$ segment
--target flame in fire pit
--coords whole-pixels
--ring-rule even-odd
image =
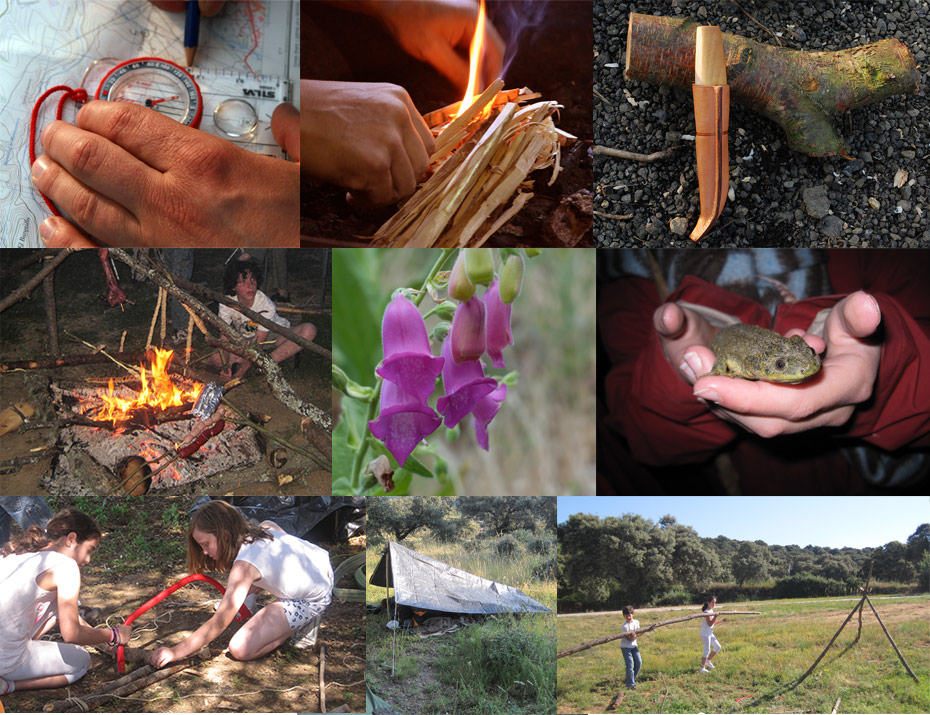
[[[162,410],[172,406],[180,406],[188,402],[195,402],[203,386],[199,383],[194,383],[193,387],[185,390],[175,385],[168,374],[168,368],[174,355],[174,351],[155,348],[149,356],[151,364],[151,379],[147,378],[146,368],[140,363],[139,370],[139,378],[142,386],[138,395],[132,399],[121,398],[114,394],[114,383],[111,378],[107,391],[99,391],[97,397],[103,402],[102,406],[89,408],[92,418],[99,421],[112,421],[114,426],[121,422],[131,419],[134,411],[148,407],[156,408]]]
[[[470,65],[469,79],[465,94],[459,106],[463,109],[469,107],[481,91],[478,87],[478,74],[484,47],[486,13],[484,0],[481,0],[475,31],[471,42],[469,55]]]

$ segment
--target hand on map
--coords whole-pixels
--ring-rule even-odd
[[[383,83],[337,82],[301,80],[301,104],[304,109],[303,158],[302,168],[313,178],[334,183],[349,190],[351,199],[366,205],[385,205],[396,202],[412,194],[419,179],[427,169],[434,144],[432,134],[405,90],[399,86]]]
[[[225,0],[199,0],[199,10],[202,15],[208,17],[212,17],[218,14],[225,3]],[[186,0],[149,0],[152,4],[161,9],[170,12],[185,12],[186,8]]]
[[[235,245],[296,246],[298,242],[299,207],[298,164],[249,152],[232,143],[184,125],[144,107],[130,103],[93,101],[81,108],[74,126],[59,120],[43,129],[41,140],[46,153],[38,158],[32,168],[33,183],[87,234],[61,217],[51,217],[40,225],[40,235],[49,247],[93,247],[88,235],[105,244],[117,246],[228,246]],[[299,158],[299,113],[289,105],[280,105],[271,119],[274,137],[295,160]]]

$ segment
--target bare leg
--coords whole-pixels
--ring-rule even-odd
[[[23,690],[28,690],[48,688],[58,688],[68,686],[68,678],[64,675],[54,675],[14,681],[16,691]]]
[[[274,350],[271,354],[273,360],[278,363],[294,355],[302,349],[299,345],[287,339],[282,336],[278,336],[277,344]],[[309,340],[313,340],[317,332],[315,326],[311,323],[302,323],[292,329],[294,332]]]
[[[240,628],[230,641],[229,646],[229,653],[235,659],[244,661],[256,659],[272,651],[284,642],[292,633],[287,621],[283,605],[277,601],[263,608]]]

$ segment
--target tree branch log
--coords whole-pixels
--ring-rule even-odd
[[[31,279],[19,288],[10,293],[7,297],[0,301],[0,312],[2,312],[7,308],[25,298],[30,294],[33,289],[39,285],[44,279],[51,272],[72,253],[76,249],[62,249],[58,255],[53,258]]]
[[[587,649],[619,639],[629,635],[629,633],[622,633],[586,642],[574,647],[566,649],[557,653],[557,658],[568,656]],[[638,636],[656,628],[698,618],[706,617],[706,614],[700,613],[673,619],[656,623],[644,628],[637,629],[634,633]],[[719,616],[742,615],[759,615],[763,612],[720,611],[713,614]]]
[[[808,52],[772,47],[738,35],[723,33],[726,71],[732,100],[769,118],[784,129],[790,148],[813,157],[840,155],[848,158],[849,147],[833,126],[833,120],[846,111],[877,102],[897,94],[916,93],[920,76],[911,51],[897,39],[887,39],[856,48],[836,51]],[[649,16],[631,12],[628,27],[625,78],[689,90],[693,82],[696,22],[689,19]]]
[[[267,355],[258,350],[234,331],[231,327],[205,306],[197,299],[190,295],[154,269],[137,261],[121,248],[110,249],[113,255],[121,261],[134,268],[152,282],[160,286],[183,302],[206,323],[211,325],[235,348],[237,353],[247,356],[250,361],[259,365],[264,371],[272,391],[281,402],[298,414],[309,419],[326,431],[331,431],[331,416],[319,408],[299,398],[284,378],[278,365]]]
[[[893,647],[895,652],[904,666],[909,675],[919,684],[919,680],[909,666],[903,655],[900,651],[895,642],[882,621],[877,611],[866,593],[863,598],[869,605],[877,619],[882,629]]]
[[[113,353],[109,356],[99,353],[67,355],[59,357],[41,358],[19,361],[12,361],[0,363],[0,373],[16,370],[45,369],[57,368],[61,367],[110,362],[112,357],[127,363],[137,363],[145,360],[146,353]]]
[[[826,654],[847,623],[851,620],[853,616],[861,606],[865,596],[852,610],[833,637],[822,652],[810,667],[795,684],[790,687],[789,690],[794,690],[806,679]]]

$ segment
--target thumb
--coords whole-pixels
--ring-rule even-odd
[[[856,291],[848,296],[843,302],[841,313],[842,325],[849,335],[856,338],[864,338],[874,334],[881,321],[881,311],[875,298],[863,291]]]
[[[294,106],[288,103],[282,103],[274,110],[271,121],[272,132],[276,141],[288,154],[294,161],[299,162],[300,158],[300,114]]]
[[[47,246],[53,248],[93,248],[98,246],[83,233],[62,217],[49,217],[43,221],[39,228],[40,236]]]

